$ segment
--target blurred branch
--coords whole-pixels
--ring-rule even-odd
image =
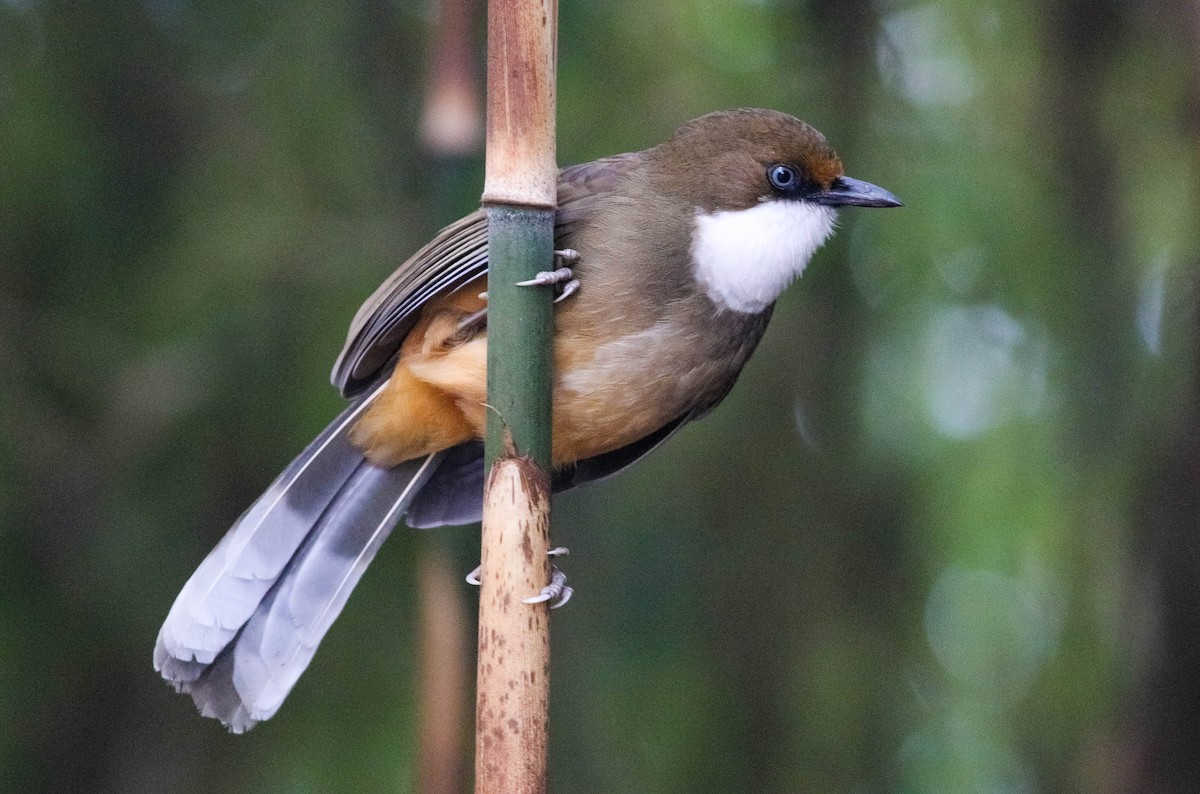
[[[419,561],[420,647],[419,665],[420,733],[417,761],[419,790],[425,794],[460,792],[465,788],[467,766],[465,741],[468,722],[468,614],[463,586],[453,567],[442,536],[431,538]],[[471,20],[479,4],[473,0],[440,0],[423,98],[421,133],[435,185],[430,196],[434,215],[441,221],[455,216],[457,195],[447,187],[457,183],[469,160],[482,143],[482,105],[476,70]]]
[[[418,790],[424,794],[460,792],[463,788],[466,767],[463,742],[467,720],[467,667],[468,650],[465,639],[468,622],[461,583],[443,547],[434,545],[426,550],[420,561],[418,580],[420,603],[420,681],[418,695],[420,702],[420,734],[418,756]]]
[[[430,69],[427,75],[421,124],[422,139],[427,151],[438,157],[464,157],[475,153],[482,141],[481,101],[476,71],[471,20],[477,6],[476,0],[439,0],[438,15],[430,59]]]

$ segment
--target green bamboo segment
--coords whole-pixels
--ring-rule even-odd
[[[532,278],[539,271],[553,269],[553,210],[497,206],[488,208],[489,236],[488,325],[488,391],[490,406],[485,442],[485,453],[488,467],[507,449],[509,438],[516,453],[528,455],[548,472],[551,458],[552,287],[517,287],[517,282]]]

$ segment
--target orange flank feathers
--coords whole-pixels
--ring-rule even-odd
[[[403,344],[397,364],[388,384],[352,431],[351,440],[377,465],[390,466],[482,436],[486,387],[486,338],[476,329],[459,330],[459,322],[487,305],[477,294],[486,289],[486,279],[479,279],[427,306]]]

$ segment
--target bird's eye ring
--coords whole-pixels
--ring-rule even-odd
[[[767,178],[771,185],[778,190],[785,191],[789,190],[795,187],[799,180],[799,175],[796,169],[790,165],[782,164],[776,164],[769,167],[767,171]]]

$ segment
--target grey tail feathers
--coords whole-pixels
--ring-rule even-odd
[[[348,440],[349,429],[378,391],[353,403],[316,438],[238,520],[190,578],[175,601],[157,638],[153,666],[179,691],[191,694],[202,714],[217,718],[238,734],[274,714],[312,658],[315,651],[375,553],[439,463],[440,453],[385,469],[370,464]]]

